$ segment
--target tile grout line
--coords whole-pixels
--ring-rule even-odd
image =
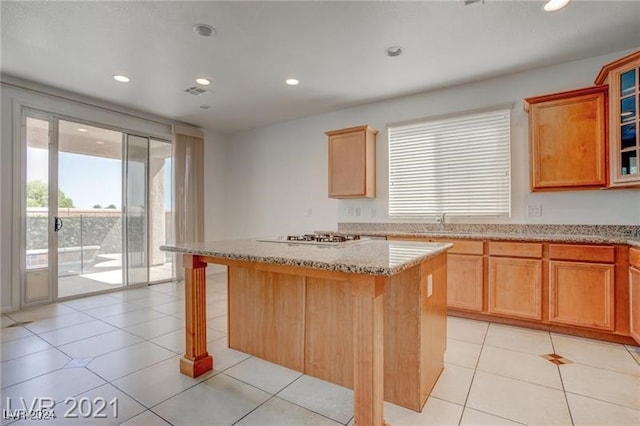
[[[478,368],[480,360],[484,352],[484,346],[494,347],[490,345],[487,345],[488,332],[489,332],[492,323],[488,323],[482,342],[479,354],[478,355],[469,387],[463,406],[463,411],[459,420],[457,424],[461,424],[464,413],[464,409],[466,409],[470,394],[477,371],[478,373]],[[151,338],[142,337],[129,332],[120,327],[107,323],[99,318],[95,317],[97,320],[107,324],[112,325],[115,329],[123,331],[134,336],[142,339],[140,342],[122,347],[106,353],[99,356],[101,356],[122,349],[132,346],[139,343],[146,342],[152,343],[156,346],[166,349],[175,354],[176,353],[167,348],[152,341],[152,340],[165,335],[175,332],[177,330],[169,331],[158,336],[155,336]],[[570,407],[568,401],[568,393],[583,396],[592,400],[597,401],[601,401],[610,404],[616,405],[621,407],[634,409],[633,407],[629,407],[612,402],[602,400],[585,395],[577,394],[573,392],[569,392],[566,390],[559,365],[556,365],[557,370],[560,377],[562,388],[565,395],[565,400],[568,408],[571,421],[572,425],[574,423]],[[145,410],[131,417],[132,418],[138,415],[142,414],[146,411],[149,411],[155,415],[166,421],[164,418],[154,411],[153,411],[151,407],[147,407],[143,404],[138,401],[123,390],[118,387],[111,381],[106,380],[95,372],[89,369],[90,372],[101,378],[105,383],[99,386],[104,386],[104,384],[108,384],[112,386],[122,392],[133,400],[139,403],[143,407],[145,407]],[[298,380],[302,375],[296,379],[279,391],[273,394],[269,398],[242,417],[234,422],[234,424],[240,421],[254,411],[265,404],[273,399],[273,397],[277,396],[283,391]],[[225,373],[224,372],[228,370],[234,366],[245,361],[251,358],[247,358],[229,366],[224,370],[223,370],[217,374],[225,374],[225,376],[230,377],[242,383],[260,390],[264,392],[263,390],[257,387],[236,378]],[[161,360],[147,366],[138,369],[125,375],[113,380],[118,380],[127,376],[133,374],[157,364],[161,362],[166,361],[166,360]],[[65,343],[60,346],[88,339],[95,337],[98,337],[116,330],[112,330],[93,336],[89,336],[73,342]],[[297,406],[331,420],[336,421],[322,414],[301,406],[290,401],[284,400]],[[202,381],[194,384],[188,388],[171,397],[166,399],[170,399],[178,395],[181,393],[194,387],[205,381],[212,379],[215,375]],[[597,368],[622,374],[626,374],[615,370],[610,370],[606,368],[597,367],[587,364],[575,363],[581,365],[587,366],[591,368]],[[153,309],[153,305],[149,306],[138,305],[141,309],[145,309],[152,310],[158,312]],[[50,343],[45,340],[41,338],[39,334],[27,329],[31,334],[36,336],[48,344]],[[626,351],[629,355],[633,357],[630,348],[625,346],[620,350]],[[555,354],[555,346],[550,332],[549,335],[552,345],[552,349]],[[94,316],[83,311],[80,311],[73,307],[69,307],[69,308],[85,314],[92,317]],[[59,348],[59,346],[52,345],[52,347],[63,353],[66,357],[66,353]],[[72,313],[68,313],[58,316],[50,317],[53,318],[59,318],[65,315],[69,315]],[[63,368],[59,368],[46,373],[44,374],[50,374]],[[161,312],[163,314],[163,318],[169,316],[173,316],[172,314],[168,314]],[[437,397],[433,398],[438,399],[443,401],[452,402]],[[37,351],[30,354],[22,355],[25,356],[37,353],[42,351]],[[20,339],[14,339],[14,340],[6,342],[7,344],[14,341]],[[504,377],[508,377],[515,380],[519,380],[508,376],[502,376]],[[155,320],[149,320],[147,321],[141,321],[144,322],[151,322]],[[153,406],[155,407],[166,400],[165,400]],[[639,363],[638,359],[634,357],[634,360]],[[175,317],[181,320],[184,318]],[[22,338],[33,337],[31,336],[27,336]],[[46,348],[43,351],[47,350],[52,348]],[[488,414],[495,416],[495,414],[487,413]],[[530,383],[531,382],[522,381],[526,383]],[[545,385],[536,384],[540,386],[544,386]],[[500,416],[496,416],[496,417],[504,418]],[[224,336],[220,338],[221,340]],[[523,352],[529,354],[531,353]],[[32,380],[32,378],[27,380]],[[482,410],[477,410],[482,412]],[[72,325],[67,327],[74,326]],[[8,318],[12,320],[12,318]],[[38,377],[43,375],[39,375]],[[558,388],[551,388],[554,389]]]
[[[630,355],[636,362],[640,367],[640,345],[637,352],[630,349],[629,345],[624,345],[625,348]],[[636,355],[633,354],[635,353]]]
[[[593,397],[588,395],[582,394],[575,392],[571,392],[567,391],[566,393],[568,394],[575,395],[595,401],[611,405],[614,405],[621,408],[626,409],[637,411],[639,416],[640,416],[640,409],[632,407],[615,402],[607,401]]]
[[[561,381],[562,389],[570,420],[572,425],[575,425],[572,412],[571,407],[568,400],[567,391],[565,387],[564,380],[560,368],[561,364],[556,364],[557,371]],[[554,342],[553,337],[549,331],[549,337],[551,342],[553,353],[557,354]]]
[[[301,408],[323,417],[328,419],[339,424],[343,424],[336,419],[332,418],[308,408],[289,400],[278,396],[280,394],[300,379],[306,375],[302,372],[297,372],[301,374],[297,378],[287,385],[281,389],[275,394],[273,396]],[[344,425],[348,425],[348,424],[354,416],[352,415],[349,419]],[[340,386],[333,383],[331,384],[335,384],[333,385]],[[350,389],[351,393],[354,391]],[[332,382],[328,382],[326,383],[330,383]],[[307,376],[310,377],[314,376]]]
[[[464,416],[465,411],[467,407],[467,404],[475,378],[484,347],[491,323],[488,321],[486,329],[483,335],[482,342],[480,346],[480,351],[473,370],[473,373],[465,399],[462,412],[458,421],[458,425],[460,425]]]
[[[26,382],[55,372],[64,369],[64,365],[67,365],[69,361],[67,361],[63,366],[29,378],[20,381],[0,388],[1,390],[5,390],[9,388]],[[61,353],[63,356],[68,357],[68,356],[56,347],[53,347],[46,350],[51,350],[53,349]],[[9,360],[7,362],[11,361],[13,360]]]
[[[75,395],[76,397],[91,391],[98,388],[102,386],[109,385],[121,392],[144,408],[144,410],[137,414],[127,419],[123,422],[119,422],[118,425],[119,425],[143,413],[150,409],[146,405],[139,401],[131,395],[126,392],[118,387],[113,383],[92,370],[88,369],[86,366],[81,368],[83,368],[87,370],[101,379],[105,381],[105,383]]]

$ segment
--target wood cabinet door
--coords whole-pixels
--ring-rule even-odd
[[[474,255],[447,254],[447,306],[449,307],[481,312],[483,308],[483,257]]]
[[[614,275],[615,267],[611,264],[602,264],[560,261],[549,261],[549,322],[601,329],[610,331],[614,329]]]
[[[542,306],[541,302],[542,292],[542,261],[538,259],[525,259],[501,257],[489,257],[488,312],[497,315],[538,320],[542,320]]]
[[[333,197],[365,195],[365,147],[366,149],[365,133],[362,131],[337,135],[329,137],[329,196]]]
[[[640,269],[631,266],[630,271],[630,315],[631,319],[630,324],[630,333],[636,342],[640,343]]]
[[[574,189],[600,187],[605,187],[607,183],[606,155],[607,125],[607,109],[608,97],[607,86],[599,86],[594,88],[590,88],[527,99],[529,103],[530,161],[531,187],[532,191],[568,188]]]
[[[640,51],[636,51],[624,57],[603,66],[596,80],[596,84],[608,83],[609,89],[609,113],[610,121],[609,144],[610,149],[609,153],[610,187],[640,187],[640,170],[638,161],[640,157],[640,135],[637,131],[640,127],[640,115],[638,114],[637,103],[640,96]]]

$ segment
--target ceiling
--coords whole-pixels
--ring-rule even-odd
[[[58,148],[60,152],[121,160],[123,156],[123,150],[124,134],[121,132],[79,123],[63,120],[58,120]],[[127,154],[128,161],[145,162],[148,156],[152,164],[162,162],[167,158],[171,157],[171,144],[152,138],[147,146],[147,139],[133,135],[128,135]],[[32,117],[26,117],[26,135],[28,148],[49,149],[50,130],[48,121]]]
[[[465,7],[460,0],[407,2],[401,1],[301,1],[295,2],[247,1],[128,1],[34,2],[1,1],[1,70],[4,75],[24,79],[228,134],[273,123],[552,64],[640,47],[640,1],[600,1],[574,0],[562,10],[551,13],[542,11],[543,1],[510,1],[488,0]],[[210,93],[196,96],[184,92],[199,77],[211,78]],[[191,28],[200,22],[216,27],[216,36],[207,38],[196,35]],[[405,53],[397,57],[385,56],[386,47],[401,45]],[[125,84],[112,80],[113,73],[127,74],[132,81]],[[299,86],[286,86],[283,81],[290,76],[300,80]]]

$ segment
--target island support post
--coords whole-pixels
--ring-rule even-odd
[[[383,318],[384,302],[383,298],[384,288],[384,278],[374,276],[358,276],[352,280],[353,314],[354,410],[355,426],[362,426],[367,425],[380,426],[385,425],[383,417],[384,379],[384,346],[383,331],[384,327]]]
[[[197,255],[183,254],[183,260],[185,271],[185,333],[186,339],[185,354],[180,360],[180,372],[190,377],[195,378],[213,369],[213,358],[207,351],[206,324],[206,271],[207,263],[203,261]]]

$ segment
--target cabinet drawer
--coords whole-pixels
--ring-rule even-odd
[[[615,248],[612,246],[570,245],[572,244],[549,244],[549,258],[556,260],[570,260],[591,262],[614,263],[615,259]]]
[[[489,254],[492,256],[506,256],[532,258],[542,258],[542,243],[523,243],[501,242],[489,242]]]
[[[483,241],[460,240],[433,239],[429,241],[452,243],[453,247],[447,253],[454,254],[483,255]]]
[[[638,268],[640,268],[640,249],[631,248],[629,252],[629,258],[630,264]]]

